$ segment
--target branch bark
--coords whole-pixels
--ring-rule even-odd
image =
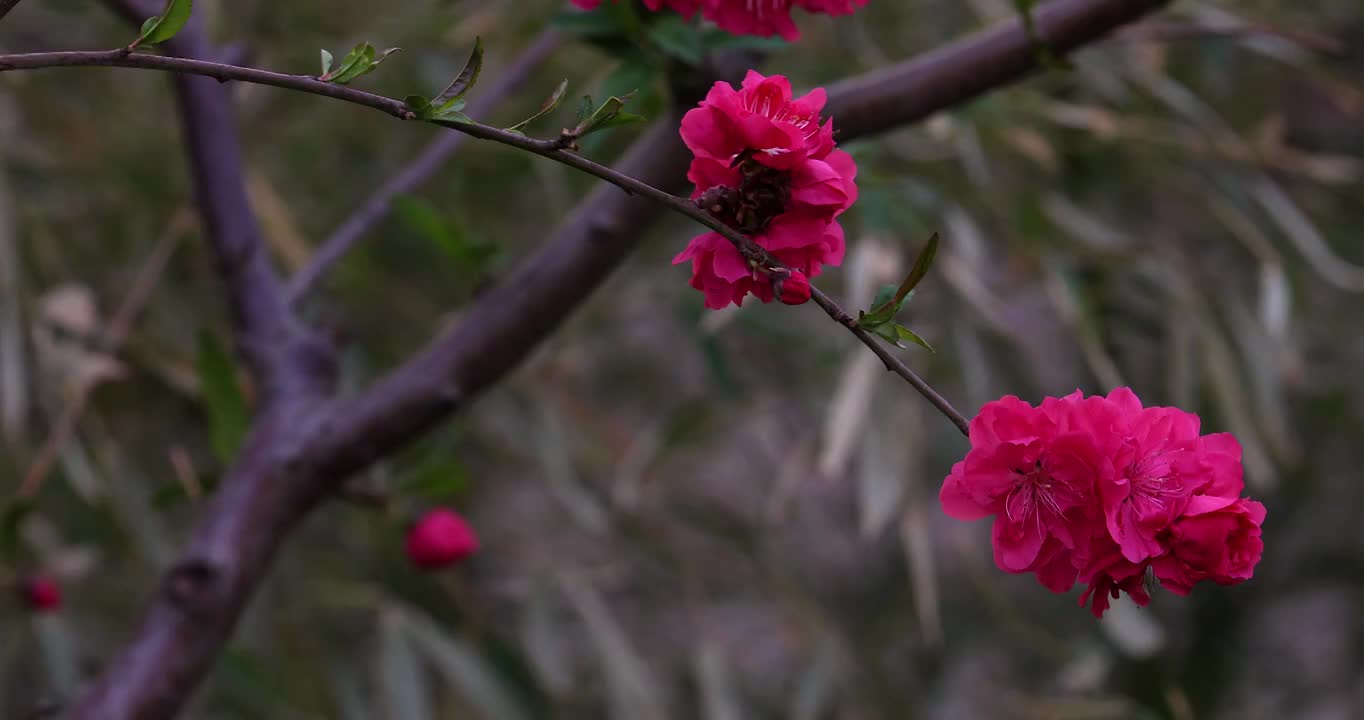
[[[191,536],[187,549],[168,576],[136,634],[75,711],[76,718],[109,720],[169,718],[186,701],[229,635],[249,595],[266,572],[275,550],[304,514],[354,472],[410,442],[509,372],[607,277],[637,243],[660,208],[605,186],[594,191],[535,254],[466,311],[470,318],[353,400],[312,403],[303,393],[286,393],[259,417],[242,454]],[[829,107],[847,139],[892,129],[1009,82],[1035,69],[1037,56],[1017,21],[918,58],[833,87]],[[1058,54],[1090,42],[1164,4],[1163,0],[1056,0],[1036,12],[1039,30]],[[677,113],[661,119],[622,160],[617,169],[652,186],[675,187],[686,170],[688,154],[676,134]],[[223,273],[226,278],[255,278],[255,255],[245,253]],[[259,306],[250,298],[233,299],[242,319],[255,318],[262,307],[288,306],[278,297]],[[239,235],[227,232],[224,248],[236,247]],[[308,78],[280,75],[282,87]],[[285,338],[293,326],[281,320]],[[226,111],[225,101],[208,105]]]

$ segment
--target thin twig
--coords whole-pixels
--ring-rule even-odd
[[[290,280],[288,290],[291,302],[297,302],[308,295],[325,274],[387,215],[395,198],[414,191],[444,166],[467,139],[466,134],[442,133],[424,147],[413,160],[396,175],[382,185],[321,243],[307,264]],[[562,35],[553,30],[545,32],[523,51],[486,89],[482,88],[469,103],[468,114],[475,117],[487,115],[507,96],[517,89],[563,42]]]
[[[174,213],[170,222],[135,278],[131,287],[102,335],[100,345],[107,352],[116,352],[124,342],[134,320],[149,299],[180,239],[189,228],[192,218],[186,209],[181,209]],[[60,454],[73,437],[80,418],[84,411],[93,387],[92,383],[81,383],[64,406],[43,444],[28,467],[17,493],[19,498],[31,498],[38,493]]]

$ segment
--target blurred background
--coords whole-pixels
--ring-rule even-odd
[[[1199,586],[1189,599],[1160,592],[1147,610],[1120,603],[1099,623],[1067,596],[993,568],[987,523],[963,524],[941,515],[936,491],[967,444],[954,428],[815,307],[760,306],[710,313],[671,259],[699,229],[675,218],[654,226],[636,254],[520,370],[439,431],[362,479],[397,498],[388,513],[337,500],[295,534],[185,718],[525,718],[869,720],[883,718],[1364,718],[1364,481],[1364,8],[1357,0],[1185,2],[1072,57],[1073,63],[919,124],[846,146],[858,158],[861,200],[845,217],[849,257],[819,282],[846,306],[866,306],[878,285],[897,280],[934,230],[945,238],[939,261],[902,317],[938,350],[903,355],[968,416],[989,399],[1133,387],[1147,404],[1173,404],[1202,415],[1205,431],[1233,431],[1244,446],[1248,493],[1268,505],[1264,558],[1253,580],[1239,587]],[[61,582],[61,611],[35,614],[17,600],[0,601],[0,717],[20,718],[69,696],[123,641],[246,427],[252,393],[231,357],[225,305],[193,211],[169,79],[154,72],[92,69],[0,74],[0,489],[5,504],[3,582],[40,570]],[[565,167],[496,145],[471,143],[347,256],[308,311],[345,340],[343,386],[358,389],[452,322],[473,295],[533,248],[594,184]],[[485,88],[566,6],[558,0],[200,2],[217,38],[259,67],[315,74],[319,47],[340,55],[358,41],[405,48],[358,85],[391,96],[434,93],[460,69],[477,35],[488,47]],[[253,202],[281,267],[294,270],[347,215],[442,131],[316,97],[253,86],[235,86]],[[763,68],[807,90],[927,50],[1015,13],[1007,0],[877,0],[850,18],[800,16],[802,42],[773,49]],[[531,114],[565,75],[573,97],[639,88],[642,113],[658,113],[667,87],[656,71],[571,37],[486,120],[507,125]],[[0,23],[0,52],[103,48],[126,44],[131,31],[96,2],[29,0]],[[458,508],[480,532],[482,552],[454,571],[423,575],[405,562],[401,538],[412,512],[441,503]],[[46,447],[57,450],[36,507],[25,513],[10,500]],[[640,132],[627,127],[584,149],[608,163]],[[532,125],[531,133],[554,134],[572,110]],[[65,416],[74,433],[54,445]]]

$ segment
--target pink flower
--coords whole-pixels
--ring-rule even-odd
[[[1224,508],[1199,514],[1184,515],[1168,529],[1169,553],[1154,560],[1152,564],[1156,575],[1163,587],[1180,595],[1187,595],[1197,581],[1207,579],[1223,585],[1235,584],[1250,578],[1263,553],[1261,528],[1266,512],[1262,503],[1239,497]]]
[[[478,539],[469,524],[455,511],[445,508],[435,508],[424,513],[410,529],[406,538],[406,553],[410,561],[419,568],[428,570],[446,567],[460,562],[476,551],[479,546]]]
[[[795,99],[788,79],[780,76],[765,77],[751,70],[738,91],[723,81],[715,85],[701,105],[685,114],[681,126],[681,136],[695,156],[687,176],[696,186],[692,198],[725,223],[747,235],[781,261],[809,278],[817,277],[823,266],[841,264],[845,247],[843,231],[835,219],[857,200],[856,167],[850,155],[834,147],[832,122],[821,123],[819,116],[827,98],[821,88]],[[770,284],[759,269],[750,268],[738,251],[719,234],[709,233],[696,237],[673,263],[693,262],[692,286],[706,293],[706,307],[718,308],[741,303],[750,292],[764,302],[773,300]]]
[[[1199,435],[1198,416],[1173,408],[1145,407],[1128,388],[1119,388],[1105,397],[1084,397],[1079,391],[1063,398],[1048,398],[1036,408],[1012,396],[985,405],[970,426],[971,449],[946,479],[939,496],[946,514],[964,520],[995,516],[992,536],[996,564],[1006,572],[1033,572],[1042,584],[1056,591],[1067,591],[1077,580],[1088,585],[1080,604],[1092,600],[1095,616],[1102,615],[1111,599],[1126,591],[1140,606],[1150,602],[1144,583],[1149,571],[1174,593],[1186,594],[1199,579],[1229,584],[1249,579],[1263,549],[1259,527],[1265,515],[1262,504],[1239,497],[1244,488],[1239,445],[1229,434]]]
[[[1028,572],[1046,568],[1046,585],[1061,585],[1067,571],[1072,586],[1076,574],[1069,554],[1084,547],[1084,514],[1093,505],[1095,450],[1082,433],[1065,432],[1056,416],[1012,396],[985,405],[970,425],[971,452],[953,468],[939,495],[946,514],[963,521],[995,515],[992,534],[996,564],[1008,572]]]

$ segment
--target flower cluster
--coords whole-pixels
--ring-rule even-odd
[[[1006,572],[1033,572],[1041,583],[1056,592],[1067,592],[1078,581],[1087,585],[1080,604],[1091,601],[1093,614],[1100,617],[1122,590],[1144,607],[1150,600],[1145,581],[1149,572],[1169,591],[1185,596],[1200,579],[1231,585],[1250,578],[1263,550],[1260,527],[1266,514],[1262,503],[1240,497],[1243,487],[1240,444],[1228,433],[1199,436],[1199,417],[1175,408],[1143,406],[1133,391],[1122,387],[1105,396],[1084,397],[1079,391],[1063,398],[1047,398],[1036,408],[1012,395],[985,405],[970,424],[971,451],[951,469],[939,498],[947,515],[966,521],[994,515],[992,539],[996,564]]]
[[[699,106],[683,116],[680,136],[694,155],[687,177],[697,186],[692,197],[719,219],[749,237],[807,280],[820,274],[823,265],[840,265],[845,249],[843,229],[835,219],[857,200],[856,167],[850,155],[835,148],[832,120],[821,123],[819,115],[827,99],[820,88],[796,99],[785,76],[766,77],[750,70],[739,91],[723,81],[716,84]],[[727,239],[714,232],[695,237],[673,263],[692,262],[692,286],[704,292],[706,307],[718,309],[741,303],[750,292],[766,303],[775,297],[771,280],[751,267]]]
[[[740,35],[779,36],[791,42],[799,38],[799,32],[791,16],[792,8],[799,7],[811,13],[834,15],[848,15],[853,13],[855,8],[866,5],[869,0],[643,0],[645,6],[654,11],[671,9],[688,18],[700,10],[704,17],[726,32]],[[571,0],[579,8],[595,9],[603,0]]]

